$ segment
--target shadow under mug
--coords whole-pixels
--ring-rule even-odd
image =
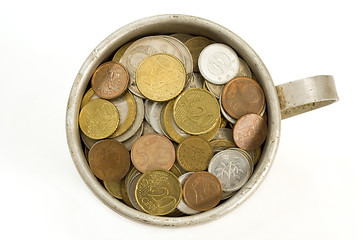
[[[181,226],[197,224],[217,219],[243,203],[260,185],[265,178],[275,157],[278,147],[280,135],[281,120],[299,114],[336,102],[338,97],[333,78],[327,75],[317,76],[290,82],[279,86],[275,86],[267,69],[261,60],[251,47],[238,36],[226,28],[208,20],[192,16],[182,15],[160,15],[142,19],[129,24],[119,29],[110,35],[93,50],[84,63],[75,79],[68,101],[66,117],[66,130],[69,149],[76,168],[84,181],[94,194],[105,204],[116,212],[126,217],[139,222],[162,226]],[[111,58],[113,53],[121,46],[130,41],[149,35],[170,34],[179,32],[204,36],[218,42],[226,44],[233,48],[237,53],[249,66],[265,93],[268,117],[268,134],[259,163],[255,166],[255,171],[248,181],[234,196],[212,209],[195,215],[178,217],[153,216],[133,209],[111,196],[93,174],[90,169],[83,151],[79,133],[78,118],[82,98],[91,77],[96,68],[103,62]]]

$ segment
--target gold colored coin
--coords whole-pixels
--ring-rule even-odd
[[[119,136],[128,130],[132,125],[136,117],[136,103],[134,98],[130,91],[126,90],[126,91],[124,94],[125,100],[126,98],[127,108],[127,115],[125,121],[121,123],[120,121],[118,125],[118,126],[116,130],[110,137],[113,138]],[[111,102],[121,101],[121,99],[119,98],[117,99],[111,100]]]
[[[216,124],[216,126],[210,131],[204,134],[200,135],[200,137],[202,137],[204,139],[208,141],[210,141],[217,135],[219,128],[221,120],[221,116],[218,122],[218,124]]]
[[[97,99],[87,103],[81,110],[79,117],[79,122],[80,128],[85,135],[90,138],[95,139],[101,139],[109,137],[116,129],[118,125],[119,120],[119,116],[117,108],[110,102],[106,100],[102,99]]]
[[[136,200],[140,207],[147,213],[154,215],[165,215],[170,213],[174,211],[179,203],[181,199],[182,195],[182,189],[181,184],[176,176],[167,170],[159,169],[154,170],[148,171],[141,175],[136,185],[135,194]]]
[[[103,183],[106,189],[110,194],[116,198],[121,199],[122,199],[121,190],[121,181],[124,181],[124,177],[123,179],[116,181],[103,181]]]
[[[225,128],[228,122],[224,117],[221,117],[221,121],[219,129],[220,128]]]
[[[210,142],[211,146],[212,146],[214,151],[222,151],[231,148],[237,148],[237,147],[234,142],[229,141],[229,140],[222,139],[218,139]]]
[[[171,100],[163,107],[161,115],[162,122],[165,129],[165,131],[170,138],[176,142],[179,143],[187,137],[188,137],[188,134],[187,134],[180,129],[176,124],[173,117],[173,107],[175,102],[174,98],[173,100]]]
[[[199,72],[198,63],[198,59],[201,52],[204,48],[213,43],[213,41],[207,38],[201,36],[197,36],[189,39],[185,42],[185,46],[188,48],[191,53],[193,61],[193,71],[195,72]]]
[[[81,102],[81,109],[91,100],[92,96],[96,95],[95,94],[94,90],[91,88],[90,88],[83,97],[83,98]]]
[[[168,170],[173,173],[178,179],[182,174],[178,167],[174,164],[171,168],[171,169]]]
[[[204,139],[198,136],[190,136],[184,140],[180,143],[177,149],[177,162],[184,170],[194,172],[203,171],[207,169],[210,161],[213,156],[213,149],[210,143]]]
[[[120,62],[121,57],[122,57],[127,49],[133,42],[129,42],[120,47],[113,57],[112,60],[112,61],[116,62]]]
[[[195,88],[193,89],[189,89],[180,94],[176,100],[173,109],[173,113],[174,119],[176,123],[181,129],[187,133],[194,135],[198,135],[206,133],[211,131],[218,124],[219,127],[220,115],[220,107],[218,102],[214,96],[209,92],[202,89]]]
[[[162,53],[157,53],[159,54],[154,54],[147,57],[140,63],[136,71],[136,81],[137,87],[142,94],[147,98],[154,101],[167,101],[174,98],[183,90],[186,80],[186,72],[184,67],[182,63],[179,59],[174,56],[168,54]]]

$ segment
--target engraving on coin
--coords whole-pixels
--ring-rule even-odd
[[[190,135],[186,133],[177,126],[174,119],[173,114],[173,108],[175,101],[174,99],[168,102],[164,107],[162,111],[162,117],[166,133],[170,136],[171,139],[178,143],[180,143],[182,140]]]
[[[127,90],[126,90],[124,94],[123,94],[119,97],[109,101],[113,104],[114,104],[118,111],[120,119],[117,128],[112,135],[108,136],[111,138],[117,137],[127,131],[133,123],[135,119],[136,115],[136,105],[135,100],[132,94]],[[92,100],[101,98],[97,95],[95,94],[89,99]]]
[[[112,60],[114,62],[120,62],[121,57],[122,57],[127,49],[133,42],[129,42],[120,47],[113,57]]]
[[[239,119],[236,123],[233,130],[233,135],[234,141],[239,148],[246,150],[252,150],[257,148],[262,145],[265,140],[267,136],[267,125],[263,118],[256,114],[246,114]]]
[[[174,119],[177,125],[184,131],[188,133],[193,135],[197,135],[205,133],[211,131],[220,120],[220,111],[219,105],[216,99],[212,94],[207,91],[200,89],[195,88],[187,90],[180,94],[176,100],[173,109],[173,113]]]
[[[234,50],[230,47],[224,44],[219,43],[215,43],[206,47],[200,54],[198,62],[199,69],[203,77],[208,81],[212,83],[221,85],[227,83],[232,79],[237,76],[239,67],[239,60],[237,55]]]
[[[135,193],[137,202],[144,211],[150,214],[155,215],[165,215],[175,210],[181,199],[182,194],[182,190],[181,185],[178,179],[175,175],[168,171],[161,169],[157,169],[146,172],[141,176],[136,185]]]
[[[185,202],[183,198],[181,198],[181,200],[177,207],[178,210],[184,213],[189,215],[193,215],[199,213],[199,211],[197,211],[189,207]],[[182,188],[183,188],[185,182],[188,177],[194,173],[195,172],[189,172],[185,173],[178,178],[181,184]]]
[[[116,129],[118,125],[119,121],[119,115],[116,107],[110,102],[106,100],[101,99],[97,99],[89,102],[81,109],[79,116],[79,122],[80,128],[85,135],[93,139],[102,139],[107,137],[111,135]]]
[[[255,80],[248,78],[242,77],[238,77],[229,82],[224,88],[222,93],[221,100],[224,110],[233,118],[238,119],[244,115],[250,113],[260,114],[264,107],[265,102],[265,98],[263,90],[259,84]]]
[[[174,37],[166,35],[163,35],[163,37],[170,41],[177,47],[181,54],[182,55],[182,59],[179,60],[183,63],[186,73],[187,77],[189,77],[193,72],[193,60],[190,52],[188,48],[179,40]]]
[[[121,64],[114,62],[107,62],[102,64],[97,68],[92,77],[91,82],[92,88],[97,95],[102,98],[107,99],[113,99],[121,95],[127,88],[129,80],[129,76],[127,71]]]
[[[207,38],[201,36],[197,36],[189,39],[185,42],[185,45],[189,50],[192,56],[193,60],[193,71],[195,72],[199,72],[198,63],[199,56],[202,50],[209,45],[213,43],[213,41]]]
[[[209,164],[208,171],[216,176],[220,181],[222,185],[223,191],[235,191],[239,189],[246,183],[249,178],[251,174],[250,166],[249,162],[245,156],[239,152],[234,150],[224,150],[214,155],[212,159]]]
[[[188,206],[195,210],[200,211],[206,211],[216,206],[220,202],[222,195],[222,187],[220,182],[217,177],[212,174],[208,172],[198,172],[194,173],[188,177],[184,184],[183,189],[183,194],[184,200]]]
[[[161,36],[148,36],[137,40],[132,44],[128,48],[120,59],[120,63],[128,70],[130,79],[129,84],[129,90],[136,95],[140,97],[145,98],[140,92],[137,87],[135,78],[137,69],[140,63],[147,57],[153,54],[160,53],[165,53],[170,54],[181,60],[183,59],[182,55],[176,46],[172,44],[172,43]]]
[[[90,149],[89,156],[89,162],[90,168],[95,175],[100,179],[106,181],[116,181],[122,179],[127,173],[130,167],[130,157],[129,153],[127,149],[123,144],[116,141],[112,139],[106,139],[98,142]]]
[[[208,166],[210,160],[213,156],[213,149],[210,143],[206,140],[198,136],[190,136],[182,141],[179,145],[177,149],[177,161],[180,166],[185,170],[194,172],[206,170]]]
[[[172,143],[169,139],[164,136],[160,134],[149,134],[141,137],[135,142],[131,150],[131,159],[133,164],[136,169],[143,173],[150,170],[155,169],[164,169],[169,170],[173,165],[175,161],[175,151],[174,147]]]
[[[185,69],[182,63],[175,57],[171,55],[165,54],[154,54],[144,59],[139,65],[136,72],[136,81],[137,87],[142,94],[149,99],[155,101],[167,101],[177,96],[183,89],[185,84],[186,78],[186,74]]]

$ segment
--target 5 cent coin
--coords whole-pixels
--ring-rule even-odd
[[[135,168],[139,171],[143,173],[150,170],[157,169],[162,169],[169,170],[173,165],[175,161],[175,149],[171,141],[163,135],[155,133],[145,135],[141,136],[133,145],[131,151],[131,156],[132,162]]]

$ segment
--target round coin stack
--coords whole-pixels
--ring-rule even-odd
[[[102,63],[95,71],[90,81],[90,87],[83,96],[79,118],[80,135],[84,144],[85,154],[91,170],[111,195],[133,208],[152,215],[175,217],[195,214],[212,209],[234,195],[250,178],[261,155],[262,147],[267,135],[267,118],[264,91],[245,62],[230,46],[215,42],[203,36],[194,36],[184,33],[176,33],[169,35],[147,36],[125,44],[113,55],[112,61]]]

